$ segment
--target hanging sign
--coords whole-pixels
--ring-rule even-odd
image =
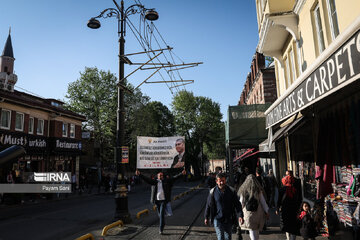
[[[143,137],[137,136],[137,168],[143,169],[170,168],[180,168],[185,167],[185,138],[181,136],[165,137]]]
[[[121,163],[126,164],[124,163],[129,163],[129,148],[126,146],[122,146],[121,149],[122,155],[122,159]]]

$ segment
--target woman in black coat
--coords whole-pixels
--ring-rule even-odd
[[[298,211],[300,207],[302,198],[300,189],[297,186],[296,181],[294,177],[289,175],[282,179],[283,187],[279,191],[279,195],[277,207],[277,214],[280,214],[280,227],[281,231],[286,232],[287,240],[292,240],[296,238],[296,235],[300,235],[300,223],[297,217]]]

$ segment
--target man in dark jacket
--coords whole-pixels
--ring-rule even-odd
[[[141,174],[139,170],[136,170],[136,175],[143,179],[144,181],[153,186],[151,196],[151,202],[152,204],[156,204],[158,214],[160,219],[159,230],[159,234],[163,234],[163,232],[165,224],[165,212],[166,204],[171,201],[171,192],[172,186],[175,180],[181,176],[186,174],[186,171],[184,170],[180,173],[174,176],[175,177],[164,178],[164,174],[162,171],[157,174],[157,179],[152,179]]]
[[[217,186],[211,189],[208,197],[206,206],[205,211],[205,225],[209,225],[209,220],[214,223],[215,228],[218,240],[231,240],[232,230],[232,226],[234,222],[234,214],[236,210],[237,216],[236,222],[243,223],[243,216],[242,207],[240,202],[234,189],[226,185],[226,175],[223,173],[219,173],[216,177]]]

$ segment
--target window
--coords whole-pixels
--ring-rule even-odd
[[[44,120],[40,119],[38,119],[37,131],[37,135],[43,135],[44,133]]]
[[[63,137],[67,137],[68,129],[68,124],[67,123],[63,123],[62,128],[62,135]]]
[[[75,138],[75,125],[74,124],[70,124],[70,138]]]
[[[289,58],[287,58],[283,61],[285,61],[286,67],[285,71],[286,73],[286,89],[290,87],[291,83],[290,67]]]
[[[29,133],[32,134],[34,133],[34,119],[35,118],[31,117],[29,119]]]
[[[325,48],[323,33],[321,17],[320,12],[319,5],[317,5],[314,10],[314,14],[316,27],[317,35],[317,40],[319,51],[319,53],[323,52],[323,51]]]
[[[2,109],[1,112],[1,123],[0,127],[4,129],[10,129],[11,111],[9,110]]]
[[[296,79],[296,68],[294,54],[293,50],[291,49],[289,54],[290,56],[290,60],[291,60],[290,64],[292,76],[292,81],[293,83]]]
[[[24,127],[24,115],[25,114],[21,113],[16,112],[15,126],[15,130],[19,131],[23,131]]]
[[[339,29],[337,17],[337,13],[335,4],[335,0],[329,0],[327,1],[327,5],[328,11],[330,24],[332,36],[332,39],[335,39],[339,34]]]

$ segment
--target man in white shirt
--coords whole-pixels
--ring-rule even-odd
[[[152,185],[152,189],[151,198],[150,200],[152,204],[156,204],[157,208],[158,215],[160,219],[159,230],[159,234],[163,235],[163,232],[165,224],[165,212],[166,204],[171,201],[171,192],[172,186],[175,180],[181,176],[186,174],[185,170],[184,170],[179,174],[175,175],[174,177],[164,178],[164,174],[161,170],[157,175],[157,179],[152,179],[145,176],[141,174],[139,170],[136,170],[135,174],[140,177],[146,182],[151,185]]]

